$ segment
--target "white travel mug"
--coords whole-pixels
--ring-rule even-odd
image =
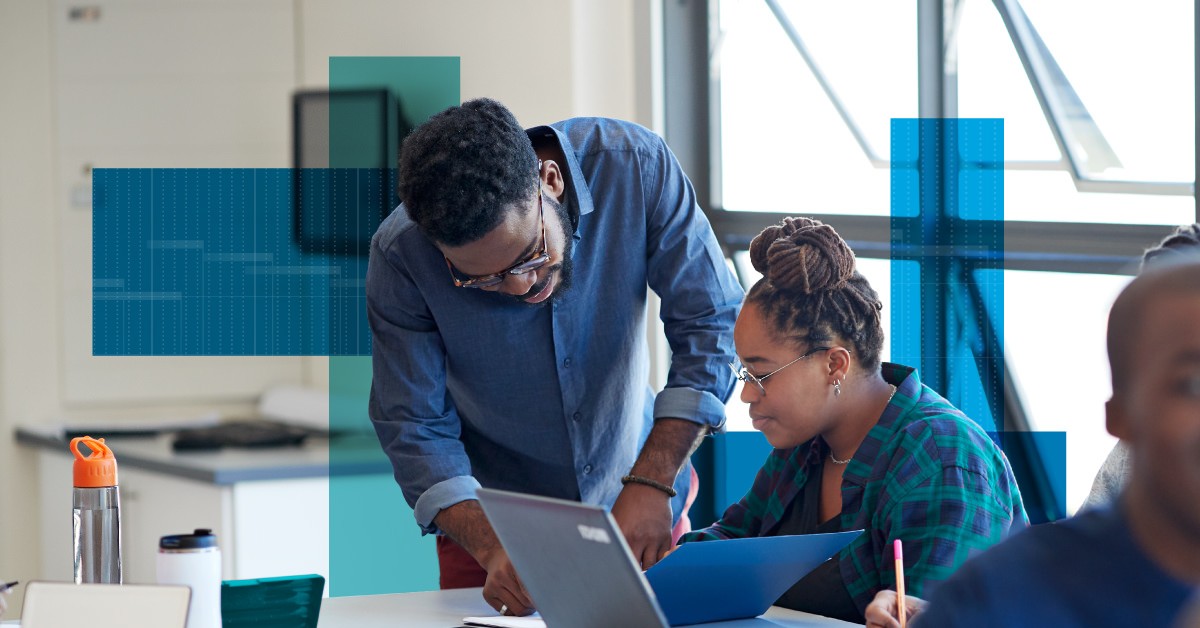
[[[216,536],[208,529],[196,529],[193,534],[173,535],[161,537],[157,558],[157,583],[162,584],[185,585],[192,589],[187,624],[188,628],[221,628],[221,559]]]

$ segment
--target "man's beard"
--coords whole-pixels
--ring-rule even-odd
[[[572,284],[573,274],[573,259],[574,235],[566,230],[573,224],[565,205],[547,195],[542,201],[551,206],[559,218],[559,224],[563,231],[563,248],[561,261],[548,268],[543,279],[532,286],[525,294],[515,297],[524,302],[540,293],[557,275],[557,282],[554,291],[546,301],[529,305],[541,305],[548,302],[558,302],[564,297]]]

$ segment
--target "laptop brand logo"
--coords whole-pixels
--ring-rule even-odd
[[[584,540],[606,544],[611,544],[611,539],[606,530],[599,528],[579,524],[577,528],[581,536]]]

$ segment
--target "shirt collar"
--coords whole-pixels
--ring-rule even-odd
[[[525,131],[533,143],[539,139],[543,141],[548,137],[553,137],[558,143],[566,160],[565,168],[567,173],[567,208],[575,208],[579,217],[591,213],[593,209],[593,203],[591,194],[584,181],[584,177],[573,147],[568,136],[555,127],[544,125],[530,128]],[[575,236],[579,237],[579,225],[575,224]]]

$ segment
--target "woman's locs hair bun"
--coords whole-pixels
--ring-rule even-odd
[[[749,251],[752,264],[776,289],[810,294],[842,288],[853,277],[855,270],[855,257],[850,248],[831,226],[813,218],[784,218],[781,224],[764,229],[751,243]]]

